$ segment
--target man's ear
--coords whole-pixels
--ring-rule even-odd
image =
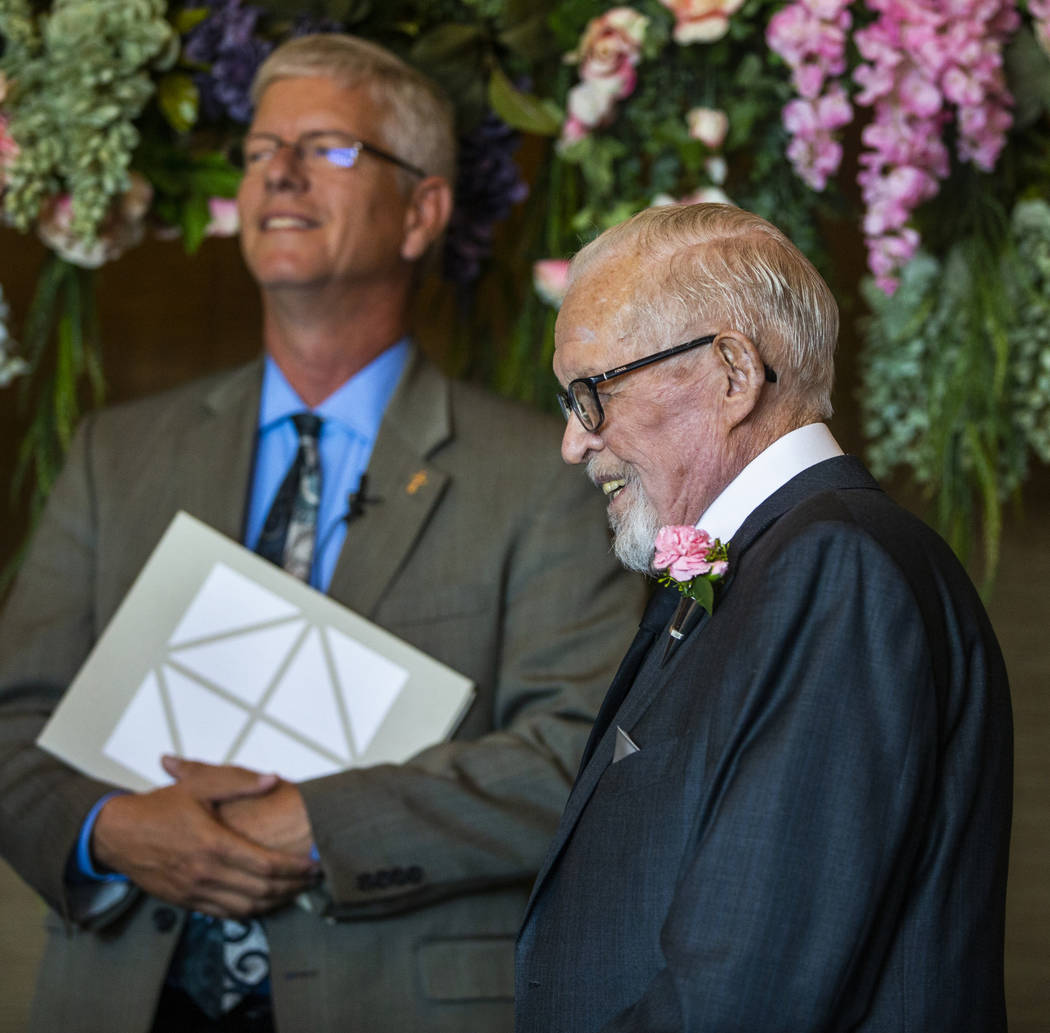
[[[406,208],[401,255],[406,261],[412,262],[420,259],[445,228],[451,215],[453,200],[451,185],[444,178],[430,175],[415,185]]]
[[[734,425],[741,422],[748,417],[757,405],[762,390],[766,382],[764,365],[757,348],[749,338],[735,331],[725,331],[717,336],[712,347],[720,363],[725,378],[724,405]]]

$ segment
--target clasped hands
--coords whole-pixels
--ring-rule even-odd
[[[149,792],[114,796],[101,808],[93,830],[91,848],[97,862],[123,874],[143,890],[172,903],[215,916],[242,918],[270,911],[291,901],[298,892],[317,883],[321,867],[310,858],[313,837],[307,813],[297,786],[278,777],[228,765],[217,766],[165,756],[161,763],[176,782]]]

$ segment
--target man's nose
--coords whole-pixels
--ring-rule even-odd
[[[573,413],[567,421],[562,441],[561,454],[564,461],[569,464],[578,464],[585,462],[591,452],[600,451],[604,446],[603,438],[597,433],[586,430],[578,418]]]
[[[269,189],[302,189],[306,184],[307,178],[301,150],[294,144],[282,144],[268,161],[265,168],[265,182]]]

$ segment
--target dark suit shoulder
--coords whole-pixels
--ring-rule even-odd
[[[898,504],[880,488],[872,484],[818,491],[791,508],[771,529],[773,540],[796,545],[799,537],[809,535],[829,535],[844,543],[850,540],[883,553],[915,591],[921,594],[932,580],[948,580],[953,592],[961,592],[966,599],[980,606],[969,578],[955,554],[939,534],[918,517]]]

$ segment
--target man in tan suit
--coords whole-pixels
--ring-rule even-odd
[[[407,339],[407,308],[421,261],[448,223],[454,158],[449,110],[431,85],[386,52],[351,37],[297,39],[274,52],[260,71],[239,199],[244,256],[262,291],[265,361],[146,400],[93,415],[82,425],[0,622],[0,852],[52,907],[49,942],[34,1003],[33,1030],[96,1033],[228,1030],[318,1033],[358,1030],[494,1031],[512,1028],[513,942],[527,892],[551,836],[614,660],[637,623],[640,586],[615,572],[599,510],[557,456],[558,429],[541,416],[444,378]],[[303,411],[320,417],[317,439],[324,485],[306,574],[313,585],[475,680],[478,695],[452,742],[428,750],[403,766],[381,766],[293,784],[239,769],[170,761],[174,784],[145,794],[117,794],[33,746],[35,737],[175,512],[182,508],[253,548],[268,532],[268,513],[289,465],[304,448],[294,430]],[[227,966],[214,1009],[195,995],[215,948]],[[227,948],[241,933],[246,947],[232,969]],[[293,902],[308,887],[313,914]]]

